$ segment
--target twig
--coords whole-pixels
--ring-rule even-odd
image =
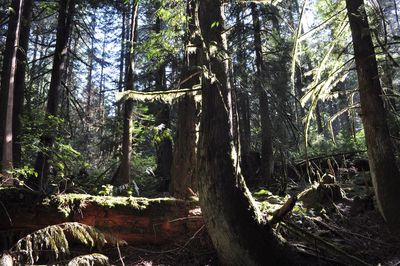
[[[335,233],[339,233],[336,231],[341,231],[347,234],[353,235],[353,236],[362,238],[369,241],[374,242],[381,245],[388,247],[393,247],[393,245],[365,236],[361,234],[355,233],[348,230],[344,230],[335,225],[325,223],[316,219],[317,218],[312,218],[312,220],[314,220],[331,230],[334,231],[335,229]],[[344,236],[337,234],[344,239],[345,239]]]
[[[302,253],[305,255],[315,257],[322,260],[326,261],[335,265],[341,265],[348,266],[349,264],[341,262],[338,261],[328,257],[322,256],[314,249],[304,245],[299,244],[294,244],[293,247],[294,245],[297,249],[297,252]]]
[[[123,260],[119,246],[119,244],[117,241],[117,250],[119,255],[119,259],[121,262],[122,266],[125,266],[124,260]]]
[[[5,211],[8,218],[11,226],[13,226],[12,220],[5,206],[1,200],[0,203],[1,205]]]
[[[204,225],[194,233],[192,237],[190,237],[184,245],[179,247],[167,250],[159,251],[157,251],[145,249],[133,247],[131,247],[133,250],[150,253],[155,254],[162,254],[175,252],[180,250],[184,248],[205,228],[205,225]]]
[[[290,231],[302,237],[311,242],[319,243],[323,249],[346,260],[350,265],[358,265],[369,266],[372,264],[369,264],[361,259],[349,254],[341,249],[332,244],[327,242],[323,239],[320,237],[316,236],[305,230],[301,228],[293,223],[289,221],[286,220],[280,224]]]

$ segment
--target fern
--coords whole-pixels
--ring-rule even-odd
[[[72,238],[77,241],[92,248],[94,247],[100,250],[106,243],[115,244],[126,244],[126,242],[105,234],[101,232],[97,229],[91,226],[74,222],[75,223],[64,223],[57,225],[52,225],[34,232],[26,236],[18,241],[15,246],[11,249],[11,253],[14,254],[18,262],[23,265],[29,264],[33,264],[39,260],[40,253],[45,250],[49,253],[48,258],[51,261],[55,261],[66,258],[70,253],[68,238]]]
[[[104,255],[96,253],[93,254],[80,256],[76,257],[69,262],[68,265],[69,266],[73,266],[80,265],[78,266],[102,265],[110,265],[108,257],[104,256]]]

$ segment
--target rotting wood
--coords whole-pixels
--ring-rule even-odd
[[[170,198],[151,199],[128,197],[110,197],[70,194],[48,197],[44,197],[25,191],[8,189],[0,191],[0,200],[4,205],[7,211],[0,209],[0,234],[2,238],[14,231],[12,238],[19,237],[50,225],[66,222],[77,222],[96,227],[103,232],[127,241],[131,245],[141,245],[145,244],[160,245],[189,238],[204,225],[201,212],[197,201],[187,201]]]

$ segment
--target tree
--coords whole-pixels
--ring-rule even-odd
[[[200,128],[200,136],[197,175],[199,179],[199,187],[200,203],[209,234],[223,264],[228,265],[262,265],[266,263],[270,265],[293,265],[292,261],[293,257],[289,255],[290,251],[275,236],[270,225],[263,219],[250,193],[245,184],[239,165],[240,160],[237,118],[233,90],[230,80],[226,38],[226,32],[224,28],[224,15],[221,0],[201,0],[199,4],[199,23],[203,42],[204,55],[202,83],[202,114]]]
[[[364,128],[372,179],[379,210],[388,224],[395,228],[400,225],[400,210],[398,207],[398,191],[400,188],[400,173],[396,161],[386,118],[386,112],[382,99],[383,93],[380,82],[377,63],[368,20],[363,0],[346,0],[348,14],[352,36],[356,67],[357,71],[363,124]]]
[[[273,131],[268,100],[268,96],[264,85],[265,81],[266,69],[263,57],[262,47],[261,30],[261,26],[258,9],[255,3],[251,3],[251,7],[254,31],[254,48],[256,56],[256,77],[254,86],[259,98],[259,109],[261,120],[261,174],[263,179],[268,182],[271,177],[272,177],[274,165],[273,150],[273,138],[272,133]]]
[[[122,149],[122,153],[121,164],[119,172],[119,179],[118,181],[119,185],[127,184],[131,184],[130,170],[131,164],[132,142],[132,119],[133,105],[134,103],[132,99],[128,99],[124,102],[123,119],[123,132]],[[134,58],[135,54],[135,45],[137,38],[138,5],[138,0],[134,0],[132,5],[131,22],[130,29],[129,52],[129,56],[127,59],[127,67],[125,91],[134,90],[134,76],[135,62]]]
[[[10,16],[6,47],[7,49],[3,62],[3,66],[0,98],[2,99],[0,103],[3,109],[1,110],[2,116],[0,120],[2,123],[0,131],[0,142],[1,158],[3,158],[3,167],[8,168],[15,166],[20,166],[21,160],[21,149],[20,140],[22,124],[22,115],[25,92],[25,79],[27,59],[26,61],[29,41],[29,35],[31,26],[32,8],[32,0],[26,0],[24,1],[13,1],[11,7],[13,11]],[[11,140],[6,140],[6,135],[11,136]]]
[[[159,103],[154,106],[156,112],[155,117],[155,122],[158,129],[159,139],[156,144],[156,154],[157,164],[156,175],[162,178],[163,180],[168,182],[171,178],[172,152],[172,140],[168,130],[171,128],[170,115],[170,109],[169,104]],[[165,62],[158,62],[159,65],[156,70],[155,77],[155,82],[156,90],[160,91],[164,91],[167,89],[165,67]],[[161,35],[162,27],[163,22],[159,15],[157,15],[154,30],[155,34]],[[157,1],[155,5],[157,12],[159,12],[161,1]],[[167,187],[162,189],[164,190],[169,188]]]
[[[171,175],[170,192],[172,196],[180,198],[186,198],[193,196],[189,189],[193,191],[197,191],[197,180],[195,171],[196,159],[196,152],[198,137],[199,115],[200,107],[194,96],[188,95],[182,98],[178,103],[177,110],[178,116],[176,134],[176,138],[173,157],[173,163],[171,171]],[[185,82],[181,85],[187,88],[192,88],[199,83],[199,71],[197,67],[200,65],[200,54],[201,42],[198,29],[197,13],[198,9],[198,0],[189,0],[187,3],[187,33],[185,55],[185,67],[182,75]]]
[[[15,167],[22,167],[22,149],[21,145],[22,129],[22,121],[24,106],[26,84],[25,82],[27,65],[28,63],[28,57],[29,39],[31,27],[32,14],[33,4],[33,0],[24,0],[24,2],[20,26],[21,27],[19,39],[20,39],[17,54],[17,68],[15,80],[14,100],[13,117],[13,163]]]
[[[46,112],[47,116],[57,116],[58,114],[59,97],[61,88],[61,84],[66,68],[66,61],[68,53],[68,42],[71,34],[74,15],[75,13],[75,0],[68,0],[64,1],[61,1],[59,5],[59,16],[57,26],[56,46],[54,54],[50,85],[48,95]],[[28,186],[41,190],[46,190],[46,184],[48,180],[49,172],[49,161],[51,149],[55,141],[55,135],[49,133],[41,136],[41,140],[40,141],[44,148],[38,153],[35,165],[35,170],[38,174],[38,181],[34,175],[29,179]]]
[[[6,101],[4,106],[5,116],[1,126],[4,128],[2,147],[2,162],[3,171],[11,170],[13,167],[13,120],[14,102],[15,84],[17,72],[17,57],[20,41],[21,22],[24,3],[25,2],[21,0],[14,3],[14,12],[16,13],[15,17],[10,18],[10,28],[11,32],[8,36],[12,40],[6,40],[10,42],[7,48],[9,48],[8,55],[5,57],[10,61],[4,63],[4,67],[3,71],[6,71],[2,77],[7,79],[1,89],[5,90],[2,95],[6,96],[4,100]],[[16,23],[14,28],[14,23]]]

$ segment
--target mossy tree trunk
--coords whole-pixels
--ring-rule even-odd
[[[132,132],[131,132],[133,124],[132,117],[133,108],[134,103],[132,99],[128,99],[124,101],[123,118],[123,128],[122,151],[122,155],[120,168],[118,177],[115,184],[120,185],[130,184],[132,179],[131,178],[131,173],[130,169],[131,165],[132,141]],[[129,56],[127,56],[127,67],[125,91],[134,90],[134,76],[135,62],[134,58],[135,52],[135,43],[137,39],[137,32],[138,10],[138,0],[133,0],[131,19],[131,26],[129,43]]]
[[[399,199],[398,195],[400,187],[400,173],[398,168],[388,127],[386,117],[386,111],[382,100],[383,94],[382,88],[380,83],[377,63],[369,25],[363,0],[346,0],[347,8],[352,35],[353,43],[359,87],[362,117],[370,165],[371,176],[379,209],[382,215],[388,224],[394,228],[400,227],[400,209],[398,205]]]
[[[202,111],[198,160],[198,170],[200,203],[209,234],[223,264],[228,265],[293,265],[290,250],[278,240],[269,224],[263,220],[259,211],[242,177],[239,164],[240,159],[238,141],[237,115],[234,107],[235,103],[229,75],[229,61],[227,50],[226,32],[224,28],[224,14],[221,0],[200,0],[199,5],[199,23],[204,43],[204,69],[202,80]]]
[[[197,180],[195,172],[197,143],[198,141],[198,133],[200,106],[193,96],[187,95],[179,101],[178,106],[177,134],[176,138],[171,175],[170,192],[172,196],[179,198],[186,198],[193,196],[190,190],[197,192]],[[199,77],[200,53],[201,41],[199,36],[197,16],[198,8],[198,0],[189,0],[187,3],[187,10],[188,22],[185,60],[185,69],[182,74],[184,82],[181,86],[185,88],[191,88],[200,82]]]

